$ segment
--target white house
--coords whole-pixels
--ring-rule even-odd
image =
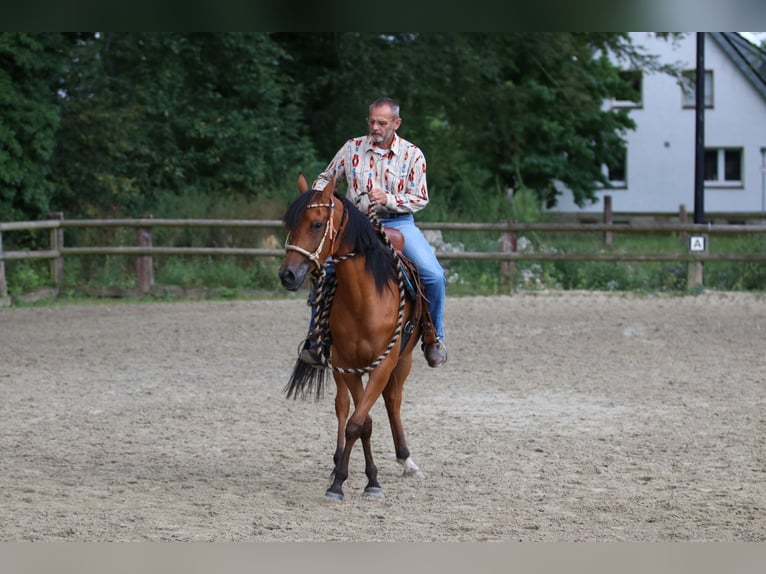
[[[686,33],[680,41],[663,40],[648,31],[630,34],[635,44],[660,57],[663,63],[679,63],[689,80],[686,86],[667,74],[632,72],[641,95],[639,102],[609,102],[611,106],[629,107],[637,128],[627,133],[627,155],[624,164],[607,171],[613,187],[597,192],[598,202],[581,209],[574,204],[571,193],[563,193],[554,211],[589,217],[603,212],[605,195],[611,196],[613,213],[633,216],[678,214],[682,204],[692,216],[695,202],[694,180],[695,168],[695,95],[693,80],[697,55],[697,33]],[[763,217],[766,212],[766,53],[736,33],[704,33],[705,93],[704,135],[705,151],[704,212],[706,220],[724,217],[731,220]]]

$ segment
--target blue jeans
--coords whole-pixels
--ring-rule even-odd
[[[403,254],[414,263],[419,272],[425,294],[429,302],[429,309],[437,335],[442,340],[446,339],[443,328],[444,316],[444,307],[446,295],[446,275],[433,250],[420,229],[414,224],[414,218],[410,213],[396,217],[380,219],[383,226],[397,229],[403,234],[405,244]],[[312,292],[311,301],[312,299],[309,335],[313,329],[316,314]],[[334,266],[331,262],[326,271],[328,276],[334,273]]]
[[[438,338],[444,341],[445,337],[443,326],[446,291],[446,278],[445,273],[433,250],[420,229],[415,224],[413,214],[405,214],[389,218],[381,218],[382,226],[398,229],[404,235],[404,247],[403,254],[414,263],[419,272],[425,294],[429,302],[429,309]]]

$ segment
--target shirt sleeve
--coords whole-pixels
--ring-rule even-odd
[[[402,173],[396,184],[396,188],[389,191],[386,205],[386,209],[395,213],[414,213],[424,208],[429,203],[429,199],[426,174],[427,168],[424,153],[416,146],[412,145],[405,149],[402,167]]]

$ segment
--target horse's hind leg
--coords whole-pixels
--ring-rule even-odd
[[[403,396],[403,386],[411,368],[412,358],[411,354],[400,358],[400,362],[392,373],[389,383],[383,392],[384,399],[392,434],[397,462],[404,467],[402,475],[420,478],[424,478],[423,474],[411,458],[404,432],[401,416],[401,407]]]

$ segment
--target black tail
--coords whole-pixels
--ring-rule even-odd
[[[313,367],[297,359],[292,375],[288,383],[283,390],[286,394],[287,398],[296,398],[307,399],[313,394],[316,401],[324,397],[326,369]]]

